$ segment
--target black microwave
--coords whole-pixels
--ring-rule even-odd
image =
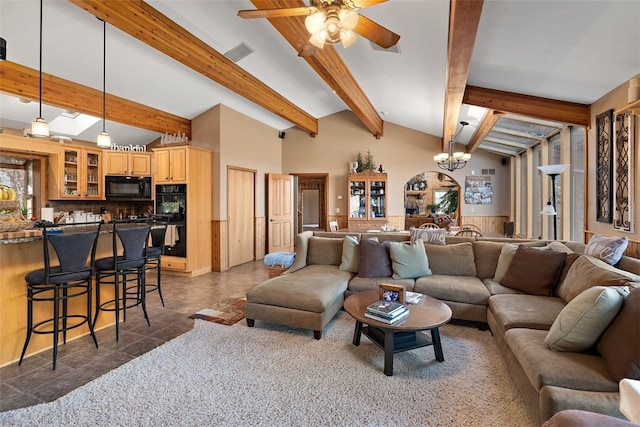
[[[150,200],[152,197],[152,182],[151,177],[139,177],[117,176],[105,176],[105,194],[107,199],[112,200],[129,200],[133,201],[138,200]]]

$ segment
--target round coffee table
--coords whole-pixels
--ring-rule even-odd
[[[360,343],[361,333],[384,350],[385,357],[384,370],[385,375],[389,376],[393,375],[393,354],[427,346],[433,345],[436,359],[441,363],[444,359],[438,328],[449,321],[452,315],[451,309],[447,305],[436,299],[426,296],[417,304],[407,304],[410,313],[408,317],[397,324],[388,324],[371,319],[364,316],[368,306],[379,300],[379,294],[377,290],[361,292],[351,295],[345,300],[344,308],[356,321],[353,343],[357,347]],[[430,339],[423,331],[430,331]]]

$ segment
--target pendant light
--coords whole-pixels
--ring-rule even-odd
[[[98,134],[97,139],[97,143],[98,147],[109,148],[111,145],[110,135],[106,132],[105,128],[106,116],[106,22],[102,20],[103,24],[103,110],[102,127],[102,131]]]
[[[39,116],[32,122],[31,133],[34,137],[49,137],[49,129],[48,124],[42,116],[42,50],[43,6],[43,0],[40,0],[40,15],[39,58]]]
[[[462,152],[454,152],[455,139],[469,123],[465,121],[461,121],[460,123],[462,127],[454,136],[452,136],[449,142],[449,151],[438,154],[434,156],[434,160],[440,168],[452,172],[457,169],[463,168],[471,158],[471,154]]]

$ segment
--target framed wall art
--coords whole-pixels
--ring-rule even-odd
[[[615,133],[614,157],[615,171],[613,215],[613,225],[614,229],[625,232],[634,232],[633,214],[634,182],[634,124],[635,116],[629,112],[616,114],[614,123]]]
[[[596,204],[596,220],[600,222],[612,223],[613,194],[613,110],[610,110],[596,116]]]

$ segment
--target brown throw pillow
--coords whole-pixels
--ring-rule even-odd
[[[566,253],[553,251],[536,249],[523,246],[519,246],[503,279],[501,285],[533,295],[552,296],[554,287],[558,280],[562,268],[567,257]]]
[[[558,287],[557,294],[568,303],[579,294],[585,290],[596,285],[605,286],[624,286],[631,282],[638,281],[640,278],[632,273],[617,269],[598,259],[585,255],[581,255],[575,261],[568,271],[565,278]]]
[[[616,382],[624,378],[628,378],[640,381],[640,287],[632,290],[624,300],[621,310],[603,334],[597,345],[597,350],[604,358],[611,374]]]
[[[393,272],[389,246],[389,242],[378,242],[373,240],[365,239],[360,241],[359,262],[359,267],[358,276],[363,278],[382,277],[391,277]]]

